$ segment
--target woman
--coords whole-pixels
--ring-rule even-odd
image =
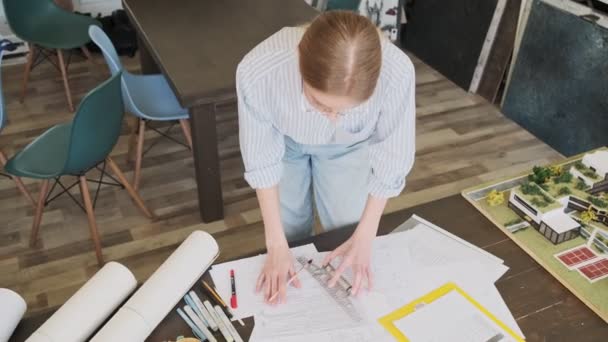
[[[293,260],[287,242],[311,236],[313,227],[313,201],[322,226],[328,230],[359,222],[353,235],[325,259],[325,264],[338,257],[341,262],[329,285],[334,286],[339,276],[350,267],[353,272],[353,295],[358,293],[363,283],[372,288],[372,276],[369,265],[372,241],[376,235],[380,218],[388,198],[399,195],[405,185],[405,177],[413,166],[415,147],[415,85],[413,64],[403,52],[380,36],[379,32],[369,20],[352,12],[331,11],[318,16],[308,27],[284,28],[261,43],[246,55],[239,65],[237,72],[240,142],[245,168],[245,179],[256,191],[263,219],[268,253],[256,286],[258,291],[263,291],[266,301],[275,296],[272,304],[286,301],[286,281],[295,274]],[[293,284],[300,287],[297,279]]]

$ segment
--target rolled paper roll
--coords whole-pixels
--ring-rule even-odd
[[[25,342],[68,342],[85,341],[93,334],[134,290],[137,285],[134,275],[124,266],[116,262],[109,262],[104,266],[53,314],[45,323],[28,338]]]
[[[15,329],[26,311],[27,307],[25,300],[18,294],[10,289],[0,288],[0,341],[8,341]]]
[[[211,235],[202,231],[195,231],[186,239],[117,312],[100,330],[91,340],[91,342],[124,341],[144,341],[155,328],[182,298],[187,291],[193,286],[217,257],[219,253],[219,247]],[[135,313],[127,317],[123,312]],[[132,326],[139,327],[132,330]]]

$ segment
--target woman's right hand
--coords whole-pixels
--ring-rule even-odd
[[[256,284],[256,292],[262,292],[266,303],[274,305],[274,304],[285,303],[286,299],[287,282],[295,273],[292,255],[286,242],[277,246],[269,247],[265,262]],[[300,283],[297,277],[290,283],[299,289]]]

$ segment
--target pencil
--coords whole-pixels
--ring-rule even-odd
[[[312,264],[313,259],[309,259],[307,263],[300,268],[287,282],[287,286],[289,286],[295,279],[299,273],[309,265]],[[269,300],[269,302],[271,302],[277,297],[279,293],[277,291]]]
[[[201,282],[204,288],[211,298],[212,297],[217,303],[217,304],[221,306],[229,317],[233,319],[234,315],[230,309],[222,299],[219,295],[216,290],[203,280],[201,280]],[[242,325],[240,326],[245,326],[244,322],[240,319],[236,320]]]
[[[226,308],[227,306],[226,304],[211,286],[207,284],[203,279],[202,282],[203,285],[206,289],[214,298],[220,305]]]

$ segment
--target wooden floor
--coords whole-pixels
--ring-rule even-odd
[[[117,188],[102,188],[96,207],[96,214],[104,248],[104,259],[119,261],[131,269],[139,281],[145,280],[184,238],[193,230],[200,229],[210,232],[218,239],[224,260],[234,254],[260,249],[263,245],[263,229],[254,193],[242,178],[243,168],[238,145],[236,109],[234,103],[218,106],[218,129],[226,219],[209,224],[200,223],[196,199],[193,161],[190,152],[181,146],[161,138],[151,131],[146,135],[147,145],[157,142],[144,158],[141,194],[147,204],[161,218],[152,222],[142,216],[125,192]],[[546,163],[562,158],[559,154],[507,119],[482,98],[467,93],[427,66],[415,59],[417,78],[417,158],[403,194],[388,203],[387,213],[458,193],[465,188],[483,182],[517,173],[533,165]],[[98,269],[85,215],[67,196],[51,203],[46,209],[42,222],[39,247],[33,250],[27,246],[33,214],[32,206],[19,194],[12,181],[0,177],[0,287],[9,287],[24,296],[28,304],[28,315],[60,305]],[[8,122],[0,137],[0,147],[10,156],[52,125],[68,120],[73,116],[67,110],[60,74],[51,65],[41,65],[32,72],[25,104],[18,102],[22,73],[22,66],[6,67],[2,75]],[[79,102],[83,95],[109,75],[102,60],[98,55],[96,67],[79,59],[70,66],[70,80],[75,102]],[[129,129],[125,123],[123,134],[112,155],[130,178],[133,167],[126,162]],[[39,186],[37,181],[26,179],[25,183],[30,191],[37,194]],[[124,59],[128,68],[137,72],[137,59]],[[177,125],[173,130],[176,138],[183,139]]]

